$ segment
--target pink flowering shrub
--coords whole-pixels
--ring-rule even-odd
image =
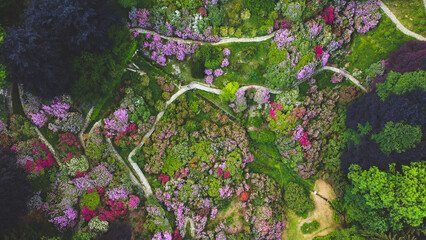
[[[275,120],[276,120],[276,114],[278,110],[282,110],[282,107],[284,106],[271,102],[270,104],[271,106],[269,115]]]

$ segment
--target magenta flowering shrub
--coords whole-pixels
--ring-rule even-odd
[[[26,141],[22,141],[15,145],[15,149],[17,153],[17,164],[25,168],[25,171],[29,173],[41,174],[42,170],[53,165],[54,161],[52,155],[45,145],[41,143],[39,139],[34,138]]]

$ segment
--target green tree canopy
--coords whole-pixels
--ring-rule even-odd
[[[377,134],[372,135],[372,139],[373,139],[380,145],[380,149],[386,154],[389,155],[393,151],[400,153],[405,152],[407,149],[415,147],[415,144],[420,142],[422,138],[422,130],[419,125],[413,126],[406,124],[402,121],[397,123],[390,121],[385,124],[383,131]]]
[[[285,187],[284,194],[284,200],[287,206],[291,209],[300,214],[304,213],[309,210],[314,208],[314,206],[313,201],[309,198],[309,193],[305,192],[304,188],[300,185],[296,183],[291,182]]]
[[[422,224],[423,220],[426,216],[426,162],[414,162],[409,166],[402,166],[401,172],[396,171],[394,164],[390,164],[388,172],[381,171],[376,167],[372,167],[368,170],[362,171],[361,167],[357,165],[351,165],[348,177],[353,184],[347,189],[345,196],[345,200],[347,204],[349,222],[354,221],[358,222],[363,226],[371,230],[383,232],[391,230],[400,230],[405,226],[409,226],[416,227]]]
[[[391,71],[387,77],[387,81],[383,83],[379,83],[376,85],[377,93],[383,102],[387,98],[391,92],[397,95],[401,95],[407,92],[412,91],[416,89],[421,89],[426,91],[426,71],[410,72],[402,74],[397,72]]]

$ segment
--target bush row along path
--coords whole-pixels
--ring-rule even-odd
[[[258,37],[248,38],[222,38],[220,41],[216,42],[207,42],[198,40],[184,39],[176,37],[165,36],[154,31],[141,28],[130,28],[132,29],[128,29],[132,32],[137,32],[141,34],[145,34],[158,35],[162,38],[165,39],[188,44],[194,44],[194,43],[202,45],[204,44],[219,45],[229,43],[256,42],[261,42],[269,39],[274,37],[275,36],[275,32],[272,33],[268,35]]]
[[[401,24],[394,14],[391,11],[381,0],[380,3],[380,7],[391,20],[391,21],[395,23],[397,28],[406,35],[410,36],[420,41],[426,41],[426,38],[420,35],[409,30]],[[426,0],[423,0],[425,7],[426,9]]]

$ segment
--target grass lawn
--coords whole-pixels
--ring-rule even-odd
[[[275,145],[269,144],[260,144],[252,143],[251,145],[256,147],[256,151],[254,151],[255,160],[247,165],[251,172],[263,173],[274,179],[278,183],[282,190],[289,182],[296,182],[305,186],[306,189],[312,190],[314,185],[314,180],[310,179],[306,180],[297,175],[296,173],[285,166],[280,159],[281,155]]]
[[[223,68],[225,74],[224,75],[213,80],[213,85],[219,88],[221,88],[231,81],[235,81],[241,84],[251,84],[264,85],[266,80],[264,75],[266,72],[267,57],[270,46],[270,40],[266,40],[266,41],[254,43],[231,43],[218,46],[221,50],[228,47],[231,51],[231,55],[229,57],[230,66]],[[178,66],[181,72],[180,77],[183,81],[183,85],[187,84],[194,81],[197,82],[205,82],[204,78],[194,78],[191,73],[191,67],[200,67],[204,69],[203,64],[191,63],[191,60],[182,62],[177,60],[173,57],[171,59],[171,64],[169,64],[164,68],[166,72],[173,72],[172,64]]]
[[[405,35],[396,28],[396,27],[386,15],[382,11],[382,18],[379,24],[374,29],[363,35],[359,34],[355,34],[350,49],[352,53],[345,58],[347,59],[338,66],[343,67],[346,63],[350,63],[347,69],[351,72],[355,69],[365,70],[372,64],[388,58],[392,52],[401,47],[405,43],[414,39]]]
[[[426,10],[422,0],[412,0],[408,1],[404,0],[382,0],[386,5],[395,15],[402,24],[408,29],[416,33],[426,37]]]
[[[305,238],[299,228],[299,218],[294,211],[291,210],[287,208],[285,208],[285,212],[287,220],[286,229],[286,231],[283,235],[287,237],[283,239],[290,240],[304,240]]]

